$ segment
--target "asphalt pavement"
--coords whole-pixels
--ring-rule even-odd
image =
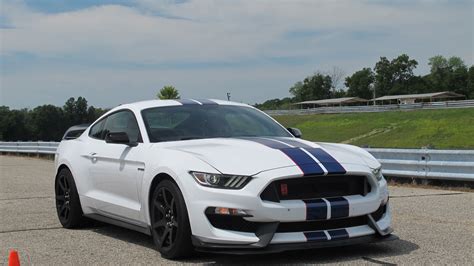
[[[401,239],[395,241],[336,248],[287,252],[267,255],[238,256],[197,253],[193,258],[176,262],[163,259],[153,246],[151,238],[147,235],[110,225],[103,224],[80,230],[71,230],[63,229],[57,219],[54,203],[54,170],[53,161],[26,157],[0,156],[0,251],[2,262],[6,265],[9,251],[13,248],[18,250],[22,264],[48,265],[69,264],[79,265],[100,264],[153,264],[182,263],[219,263],[292,264],[308,263],[313,264],[443,264],[474,265],[474,193],[469,192],[390,186],[394,233]]]

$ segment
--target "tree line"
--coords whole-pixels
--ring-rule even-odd
[[[301,81],[296,82],[289,90],[292,96],[281,99],[271,99],[255,106],[261,109],[288,109],[292,103],[311,100],[316,100],[345,97],[357,97],[369,99],[390,95],[413,94],[446,91],[452,91],[464,95],[469,99],[474,99],[474,66],[467,67],[461,58],[455,56],[447,58],[440,55],[435,56],[429,59],[430,73],[423,75],[415,75],[414,71],[419,63],[404,53],[391,60],[382,56],[372,69],[367,67],[357,71],[344,79],[344,88],[340,88],[338,84],[342,76],[342,70],[335,68],[329,72],[317,72]]]
[[[60,141],[67,129],[74,125],[84,124],[88,124],[93,122],[108,110],[88,105],[87,100],[83,97],[75,98],[71,96],[62,107],[60,107],[49,104],[39,106],[31,110],[26,108],[17,110],[11,109],[7,106],[0,106],[0,141]],[[172,86],[164,86],[157,95],[157,98],[164,99],[180,99],[178,90]]]
[[[50,104],[39,106],[31,110],[27,109],[13,110],[6,106],[0,106],[0,140],[5,141],[60,141],[63,135],[68,128],[74,125],[91,123],[107,111],[93,106],[88,106],[87,100],[82,97],[75,98],[70,97],[61,108]]]

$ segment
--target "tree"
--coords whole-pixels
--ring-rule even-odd
[[[264,102],[261,104],[255,104],[254,106],[259,109],[264,110],[270,110],[285,109],[289,109],[292,102],[292,98],[286,97],[287,98],[279,99],[278,98],[274,99],[268,100]]]
[[[294,97],[296,101],[302,101],[302,97],[303,83],[301,81],[297,81],[289,90],[289,91]]]
[[[376,97],[380,97],[388,94],[393,85],[393,75],[390,61],[385,57],[381,57],[379,61],[376,64],[374,69],[376,74],[375,75],[375,85],[374,83],[375,91],[375,95]]]
[[[88,103],[86,99],[83,97],[78,97],[78,98],[75,103],[75,124],[82,124],[87,122],[88,110],[87,112],[88,107]]]
[[[342,83],[344,79],[345,74],[344,70],[336,66],[332,66],[334,67],[328,72],[328,76],[330,76],[331,77],[333,93],[334,98],[341,98],[339,97],[334,97],[336,96],[340,96],[341,92],[340,83]]]
[[[85,123],[89,122],[93,122],[92,121],[88,121],[88,104],[87,100],[83,97],[78,97],[76,101],[74,97],[70,97],[66,102],[63,107],[65,120],[66,120],[66,125],[76,125]]]
[[[302,84],[298,83],[290,89],[290,93],[294,95],[297,101],[313,100],[326,99],[331,98],[331,94],[332,82],[330,75],[324,75],[320,73],[317,73],[312,76],[305,78]]]
[[[64,115],[62,109],[58,107],[51,105],[43,105],[37,107],[31,111],[29,117],[30,119],[31,131],[33,138],[32,140],[53,141],[61,139],[65,129],[64,120],[62,119]]]
[[[22,141],[30,140],[31,138],[30,130],[28,120],[28,109],[15,110],[11,110],[5,106],[0,106],[0,136],[2,140],[9,141],[15,141],[24,140]]]
[[[180,97],[178,90],[175,87],[171,86],[164,86],[159,92],[157,95],[158,98],[163,100],[164,99],[179,99]]]
[[[468,71],[468,83],[467,87],[469,92],[469,95],[467,95],[470,99],[474,99],[474,65],[470,67]]]
[[[419,63],[416,60],[410,59],[408,55],[403,54],[391,61],[394,78],[394,85],[391,90],[389,94],[406,94],[411,93],[410,88],[410,82],[414,75],[413,71]]]
[[[468,85],[469,76],[467,67],[464,63],[462,59],[454,56],[449,58],[445,58],[444,56],[438,55],[429,59],[430,71],[429,78],[433,91],[453,91],[464,95],[469,96],[470,92]]]
[[[373,93],[371,87],[375,80],[374,74],[370,68],[364,68],[356,72],[351,76],[346,78],[345,85],[348,88],[347,95],[353,97],[358,97],[366,99],[372,99]]]
[[[376,63],[375,68],[375,83],[376,97],[378,97],[386,95],[403,94],[411,93],[410,86],[410,81],[414,76],[413,71],[419,63],[416,60],[410,59],[408,55],[403,54],[390,61],[385,57],[381,57],[379,62]]]

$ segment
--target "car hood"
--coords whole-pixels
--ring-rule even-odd
[[[341,144],[323,143],[316,143],[294,138],[215,138],[211,139],[202,139],[174,142],[166,148],[176,150],[190,154],[207,163],[223,174],[246,175],[254,175],[261,172],[279,168],[299,166],[300,168],[305,166],[297,164],[308,164],[317,162],[298,162],[288,156],[282,149],[299,147],[304,149],[308,149],[314,148],[322,150],[330,156],[324,156],[317,158],[320,163],[331,163],[335,161],[343,166],[353,164],[366,165],[372,168],[381,166],[372,156],[365,151],[355,146]]]

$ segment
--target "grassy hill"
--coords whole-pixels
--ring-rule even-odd
[[[427,110],[411,111],[400,111],[373,113],[331,114],[305,115],[275,116],[274,118],[287,127],[296,127],[302,130],[304,139],[316,141],[331,142],[341,142],[360,146],[402,148],[420,148],[424,146],[431,146],[437,149],[474,149],[474,107],[464,109]]]

